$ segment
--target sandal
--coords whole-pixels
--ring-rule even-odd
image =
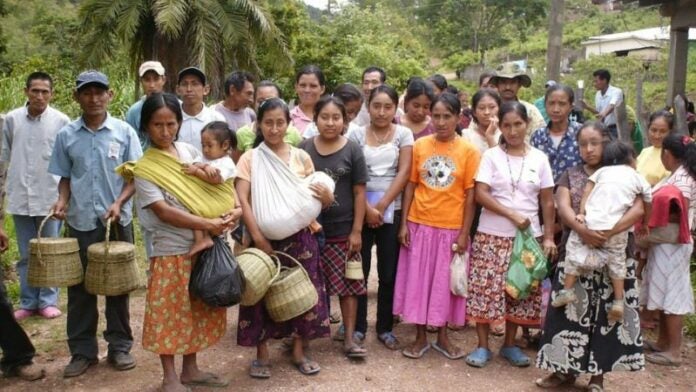
[[[535,381],[536,385],[541,388],[557,388],[563,385],[574,385],[576,378],[575,376],[558,372],[555,372],[545,377],[540,378]]]
[[[665,350],[660,349],[655,342],[654,342],[646,340],[643,341],[644,347],[644,351],[653,352],[662,352]]]
[[[339,312],[335,312],[330,314],[329,319],[331,324],[336,324],[341,322],[341,316]]]
[[[449,348],[454,349],[454,353],[441,346],[436,342],[435,342],[430,345],[434,349],[450,360],[455,360],[460,359],[466,355],[459,347],[452,346]]]
[[[403,355],[408,358],[415,359],[420,359],[431,347],[430,343],[428,343],[420,350],[416,352],[413,351],[413,347],[408,347],[402,350],[402,355]]]
[[[602,386],[598,384],[592,383],[590,385],[589,383],[586,390],[590,392],[604,392],[604,390]]]
[[[321,369],[317,362],[311,360],[307,358],[302,358],[304,359],[298,362],[294,362],[294,365],[297,367],[298,371],[304,375],[314,375],[320,372]]]
[[[219,388],[223,388],[229,385],[229,381],[223,379],[216,375],[212,373],[203,373],[203,378],[191,380],[186,382],[182,381],[182,385],[187,386],[198,386]]]
[[[479,347],[466,356],[465,362],[469,365],[473,367],[481,368],[485,367],[488,362],[492,359],[493,355],[489,349],[481,347]]]
[[[260,379],[267,379],[271,377],[270,364],[262,362],[258,360],[253,360],[249,372],[250,377]]]
[[[391,350],[397,350],[399,347],[399,341],[391,331],[389,332],[385,332],[381,334],[378,335],[378,340],[384,344],[384,346]]]
[[[512,365],[516,367],[526,367],[530,365],[530,358],[522,352],[520,348],[516,346],[510,347],[502,347],[499,354],[504,358]]]
[[[681,361],[674,359],[670,357],[664,352],[654,352],[645,355],[645,359],[649,362],[657,365],[677,367],[681,365]]]
[[[344,354],[345,354],[347,358],[365,358],[367,355],[367,350],[364,348],[356,344],[355,344],[348,348],[344,348]]]

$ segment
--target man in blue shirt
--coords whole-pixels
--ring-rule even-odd
[[[77,238],[83,267],[87,265],[87,249],[92,243],[105,241],[106,221],[110,218],[114,224],[111,234],[112,239],[133,242],[131,197],[134,193],[134,184],[126,182],[113,171],[119,165],[127,161],[136,160],[143,156],[137,133],[125,122],[111,117],[107,110],[113,95],[106,75],[94,70],[81,73],[77,78],[74,96],[82,111],[82,115],[75,121],[63,127],[57,135],[48,171],[60,177],[58,188],[59,196],[53,208],[55,217],[66,220],[70,237]],[[67,325],[68,343],[72,358],[64,371],[64,377],[74,377],[83,374],[88,367],[98,362],[98,347],[96,337],[98,319],[97,296],[87,293],[83,283],[68,288],[68,306]],[[130,354],[133,338],[129,322],[128,294],[106,297],[106,330],[103,335],[108,344],[108,362],[119,371],[135,368],[135,361]]]
[[[146,134],[140,128],[140,120],[143,103],[146,97],[154,93],[159,93],[163,91],[166,80],[165,73],[165,69],[159,61],[146,61],[140,65],[139,70],[140,83],[144,93],[143,97],[131,106],[127,112],[125,119],[137,133],[140,139],[141,147],[145,150],[149,144]]]

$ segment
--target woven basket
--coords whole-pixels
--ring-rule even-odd
[[[242,270],[245,282],[245,287],[240,304],[244,306],[252,306],[259,302],[264,296],[273,282],[279,275],[281,267],[279,260],[275,257],[271,257],[259,249],[253,248],[248,248],[239,254],[236,258],[239,265]]]
[[[85,287],[88,292],[95,295],[114,296],[126,294],[138,288],[140,283],[136,258],[136,252],[134,244],[121,241],[110,241],[111,218],[107,220],[105,241],[90,245],[87,250],[88,262],[85,277]]]
[[[298,265],[295,267],[282,267],[278,278],[272,283],[265,296],[265,304],[270,317],[276,322],[283,322],[299,316],[308,311],[316,305],[318,301],[318,293],[306,271],[298,261],[289,255],[281,252],[275,252],[286,257]]]
[[[29,240],[30,252],[27,280],[30,286],[35,287],[67,287],[79,284],[83,281],[83,269],[79,255],[79,247],[77,239],[73,238],[41,238],[41,234],[44,226],[48,219],[52,217],[52,211],[48,215],[41,223],[37,234],[37,238]]]

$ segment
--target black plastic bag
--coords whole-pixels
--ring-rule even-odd
[[[192,295],[197,297],[210,306],[219,307],[229,307],[240,303],[245,281],[240,268],[233,255],[229,246],[221,235],[213,238],[214,245],[200,254],[198,260],[195,264],[192,271],[189,284],[189,290]]]

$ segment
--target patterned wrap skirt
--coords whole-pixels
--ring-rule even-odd
[[[506,277],[512,251],[514,237],[502,237],[478,232],[474,237],[470,262],[470,267],[468,291],[467,314],[472,320],[478,323],[490,323],[503,320],[507,320],[517,324],[534,327],[540,325],[541,295],[541,284],[532,290],[527,298],[520,300],[516,300],[507,295],[505,291]]]
[[[150,259],[150,274],[146,299],[146,306],[143,325],[143,349],[162,355],[184,355],[196,353],[218,342],[226,331],[226,308],[211,307],[189,294],[189,280],[193,263],[183,255],[154,257]]]
[[[367,292],[364,278],[360,280],[347,279],[345,276],[346,264],[348,260],[348,254],[349,246],[347,237],[336,237],[334,238],[327,238],[324,246],[321,251],[321,266],[326,286],[327,293],[330,295],[343,296],[352,296],[365,295]],[[358,261],[362,266],[362,261],[360,251],[351,254],[350,261]]]
[[[466,298],[453,295],[450,290],[450,265],[453,255],[451,247],[459,235],[459,230],[437,228],[412,222],[408,222],[410,241],[410,247],[401,246],[395,284],[393,314],[401,316],[404,322],[421,325],[444,326],[448,323],[455,325],[466,325]]]
[[[614,371],[638,371],[644,369],[643,343],[640,328],[638,292],[635,273],[635,261],[632,254],[633,235],[629,239],[629,256],[626,261],[627,273],[624,283],[624,318],[622,323],[609,322],[607,316],[614,298],[613,288],[607,268],[579,276],[573,289],[577,298],[576,302],[560,308],[548,307],[536,364],[539,368],[566,374],[576,374],[583,373],[598,375]],[[565,276],[564,268],[565,262],[561,261],[552,280],[552,294],[563,288]]]
[[[240,306],[237,339],[237,343],[242,346],[253,347],[270,339],[279,339],[287,337],[299,337],[310,340],[329,336],[330,332],[326,292],[323,278],[319,264],[320,256],[316,237],[307,228],[283,240],[271,241],[271,245],[274,250],[286,253],[295,258],[305,269],[318,293],[318,303],[306,313],[279,324],[271,319],[266,309],[264,299],[252,306]],[[282,265],[292,267],[297,265],[282,255],[278,255]]]

